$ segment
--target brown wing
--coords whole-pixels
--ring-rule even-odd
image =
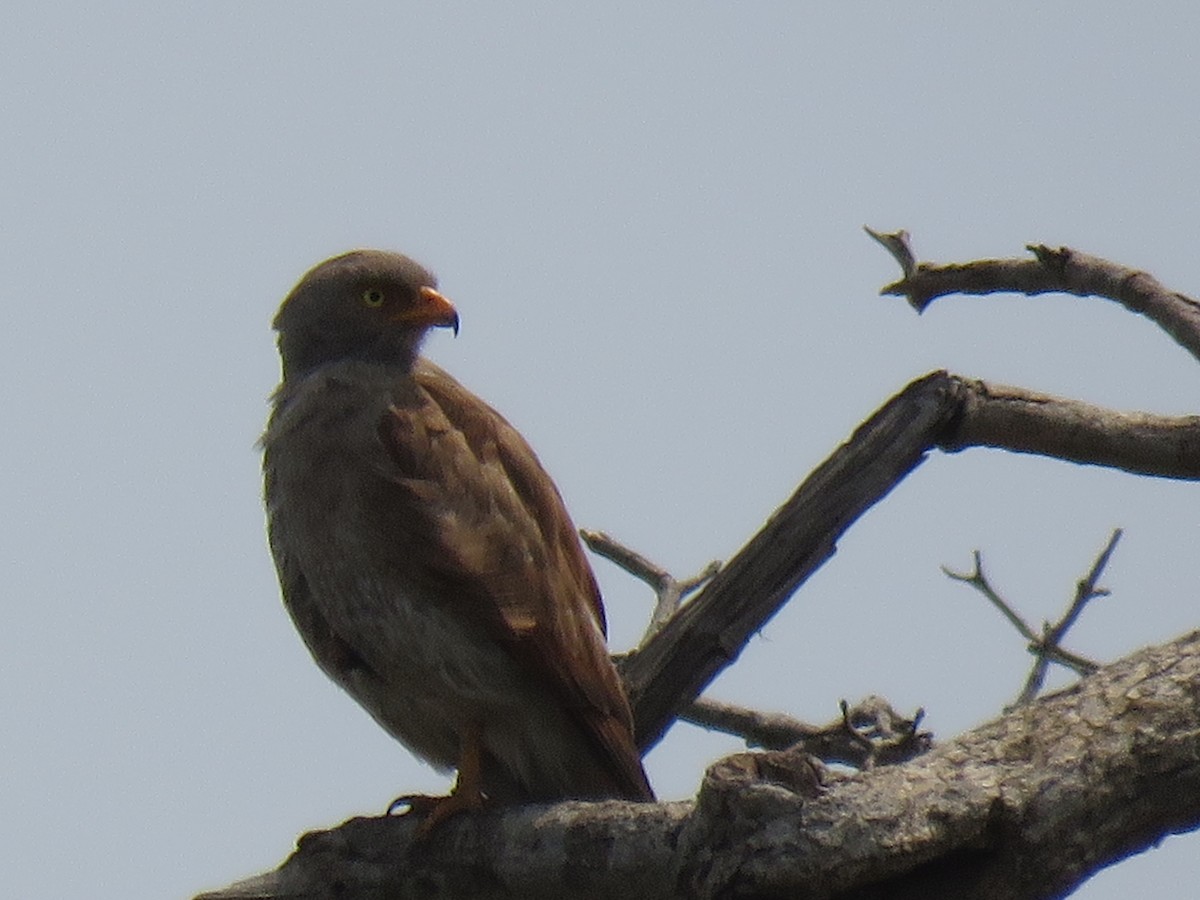
[[[395,466],[397,514],[411,524],[404,529],[406,543],[423,545],[405,556],[419,571],[408,573],[443,595],[454,597],[464,615],[476,616],[549,693],[556,695],[594,747],[612,779],[612,795],[637,799],[652,798],[633,740],[630,711],[604,640],[605,623],[599,592],[576,532],[555,487],[526,442],[504,418],[435,365],[421,359],[414,370],[415,389],[392,406],[380,424],[380,435]]]

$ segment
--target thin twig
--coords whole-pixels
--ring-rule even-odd
[[[800,742],[808,740],[822,731],[821,727],[809,724],[786,714],[765,712],[707,698],[699,698],[681,712],[680,718],[701,727],[741,737],[749,747],[776,750],[786,749]]]
[[[813,725],[783,714],[767,713],[709,699],[699,699],[682,711],[680,718],[700,726],[742,737],[749,746],[773,751],[800,750],[831,764],[840,764],[867,770],[878,764],[893,764],[911,759],[932,747],[932,734],[917,729],[925,713],[919,709],[911,719],[901,716],[881,697],[869,696],[853,706],[841,701],[839,718],[821,726]]]
[[[883,246],[894,258],[906,277],[910,276],[914,271],[917,265],[915,256],[910,247],[910,234],[904,229],[893,232],[878,232],[865,225],[863,227],[867,234]]]
[[[1049,665],[1052,661],[1063,663],[1056,651],[1067,632],[1078,619],[1087,603],[1094,598],[1108,595],[1109,591],[1097,587],[1097,583],[1123,533],[1122,529],[1116,528],[1113,532],[1108,542],[1093,564],[1086,577],[1077,582],[1075,594],[1068,609],[1056,624],[1052,626],[1047,623],[1043,628],[1043,637],[1029,647],[1036,659],[1024,686],[1014,705],[1021,706],[1034,700],[1043,688]],[[1099,665],[1083,659],[1084,667],[1083,671],[1071,665],[1079,674],[1088,674],[1096,669]]]
[[[1060,646],[1063,639],[1090,600],[1108,594],[1108,590],[1097,587],[1097,582],[1109,560],[1122,533],[1121,529],[1116,529],[1105,548],[1099,555],[1088,574],[1077,583],[1074,598],[1068,609],[1055,625],[1044,624],[1039,635],[992,586],[983,571],[982,556],[979,550],[973,551],[974,570],[968,573],[955,571],[945,566],[940,567],[947,577],[969,585],[982,594],[1013,626],[1027,640],[1029,652],[1035,655],[1035,662],[1013,707],[1028,703],[1038,695],[1043,688],[1050,663],[1057,663],[1081,676],[1089,674],[1099,668],[1099,664],[1083,656],[1066,650]]]
[[[1052,660],[1082,676],[1088,675],[1100,668],[1102,664],[1085,656],[1068,651],[1061,647],[1042,647],[1043,652]],[[1037,652],[1037,645],[1030,645],[1030,652]]]
[[[688,578],[676,579],[667,571],[604,532],[580,529],[580,535],[590,549],[646,583],[655,591],[656,603],[645,633],[639,645],[644,644],[666,624],[682,605],[685,598],[714,577],[721,568],[720,561],[712,561],[700,572]]]
[[[580,529],[579,533],[584,542],[592,551],[614,563],[624,570],[648,584],[657,591],[662,581],[669,577],[666,571],[632,549],[612,538],[604,532]]]
[[[1022,618],[992,587],[983,572],[981,551],[973,550],[974,571],[970,573],[958,573],[943,565],[940,569],[951,579],[968,584],[984,595],[1005,617],[1026,640],[1032,643],[1040,643],[1040,638]]]
[[[1086,577],[1077,583],[1076,595],[1069,609],[1051,631],[1050,646],[1057,646],[1059,640],[1074,623],[1087,603],[1092,599],[1109,595],[1109,590],[1097,587],[1097,582],[1111,558],[1116,546],[1123,534],[1123,529],[1116,527],[1105,547],[1098,556]]]

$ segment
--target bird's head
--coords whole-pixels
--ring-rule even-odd
[[[373,250],[356,250],[324,261],[307,272],[283,302],[273,324],[277,332],[284,378],[303,374],[329,362],[347,359],[412,365],[424,336],[431,327],[452,327],[457,335],[459,320],[454,305],[436,290],[436,277],[421,265],[402,254]]]

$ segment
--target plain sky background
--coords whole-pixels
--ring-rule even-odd
[[[1021,255],[1026,242],[1062,243],[1149,270],[1174,289],[1199,292],[1200,113],[1195,50],[1200,14],[1197,4],[937,4],[479,3],[10,4],[0,36],[0,422],[0,764],[0,881],[11,898],[181,898],[276,865],[303,831],[378,812],[399,792],[445,790],[449,780],[412,759],[313,666],[283,610],[264,538],[257,440],[279,370],[269,322],[279,301],[310,264],[357,245],[402,249],[433,267],[463,316],[460,336],[433,335],[427,352],[507,415],[539,450],[579,525],[606,530],[683,576],[734,552],[856,424],[911,379],[937,367],[1126,409],[1196,413],[1200,367],[1156,328],[1104,300],[1005,297],[943,299],[922,316],[877,292],[898,271],[860,227],[909,228],[922,259]],[[1057,616],[1114,526],[1127,530],[1103,583],[1114,593],[1088,610],[1069,646],[1105,661],[1200,626],[1199,487],[992,451],[937,454],[849,532],[836,555],[751,644],[710,695],[825,722],[840,700],[878,691],[946,738],[992,717],[1019,691],[1030,662],[1017,635],[981,598],[940,574],[941,564],[965,568],[978,547],[996,584],[1034,623]],[[1094,878],[1080,898],[1168,895],[1200,879],[1200,837],[1183,836]],[[707,764],[740,742],[680,725],[647,759],[662,798],[691,797]],[[636,641],[650,609],[649,591],[599,559],[616,649]]]

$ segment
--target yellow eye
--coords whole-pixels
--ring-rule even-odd
[[[377,288],[367,288],[362,295],[362,301],[368,307],[373,308],[377,308],[383,305],[384,299],[384,295],[383,291]]]

